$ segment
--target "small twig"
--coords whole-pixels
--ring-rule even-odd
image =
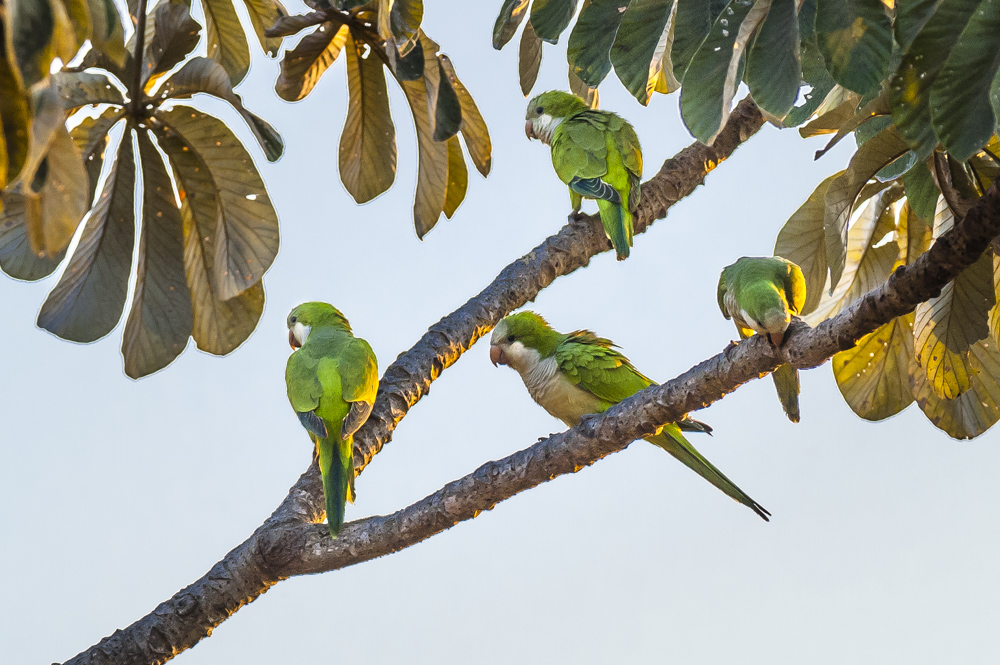
[[[142,97],[143,52],[145,37],[146,12],[147,0],[140,0],[137,11],[136,40],[133,61],[134,65],[132,85],[129,89],[130,102],[129,107],[130,115],[139,116]]]

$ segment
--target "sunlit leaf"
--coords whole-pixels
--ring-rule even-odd
[[[135,288],[132,303],[124,328],[122,346],[125,373],[135,380],[168,366],[184,349],[192,330],[192,303],[185,279],[183,235],[180,215],[169,177],[162,160],[144,130],[137,133],[143,177],[142,219]]]
[[[287,12],[281,3],[276,0],[243,0],[247,10],[255,33],[261,46],[265,53],[272,57],[276,56],[280,47],[281,41],[279,36],[265,34],[266,30],[287,14]]]
[[[221,209],[221,223],[217,229],[214,262],[216,284],[220,298],[227,299],[235,296],[261,279],[274,260],[279,244],[278,220],[264,184],[249,154],[224,123],[218,119],[189,107],[179,105],[167,111],[159,111],[155,117],[167,125],[166,132],[176,132],[185,142],[187,147],[197,153],[207,166],[216,188],[216,193]]]
[[[609,57],[621,82],[640,103],[646,105],[656,84],[666,46],[670,19],[674,8],[674,0],[632,0],[617,20],[621,23],[615,34],[616,21],[610,20],[605,37],[599,38],[600,26],[594,26],[591,30],[593,35],[592,40],[613,39]],[[592,85],[597,85],[593,80],[581,77]],[[619,11],[612,4],[611,10]],[[579,29],[579,22],[574,32]],[[616,3],[622,6],[626,3]]]
[[[88,177],[83,165],[83,160],[66,128],[60,125],[54,133],[54,138],[32,184],[41,198],[41,244],[32,243],[34,252],[52,258],[61,254],[67,247],[83,217],[89,208],[91,198]]]
[[[208,57],[218,62],[228,74],[233,85],[238,84],[246,75],[250,66],[250,52],[243,29],[231,0],[201,0],[204,10],[207,50]]]
[[[887,93],[883,93],[858,110],[838,128],[835,135],[824,148],[815,154],[815,159],[819,159],[836,145],[843,138],[867,123],[878,118],[888,118],[891,111],[889,105]]]
[[[294,35],[300,32],[305,28],[319,25],[327,21],[327,13],[319,10],[305,14],[299,15],[292,15],[279,17],[272,26],[266,28],[265,33],[267,37],[272,38]]]
[[[10,62],[0,53],[0,128],[2,132],[6,155],[4,184],[16,178],[27,159],[30,133],[28,100],[20,86]],[[0,23],[0,33],[3,27]]]
[[[0,250],[0,269],[12,278],[28,281],[40,280],[54,272],[65,255],[65,250],[52,258],[41,256],[32,251],[27,235],[26,208],[25,196],[18,191],[0,192]]]
[[[897,244],[899,248],[899,257],[898,262],[903,265],[910,265],[929,248],[932,238],[932,231],[930,226],[919,219],[908,202],[901,207],[897,228]]]
[[[776,116],[783,117],[791,110],[797,97],[802,75],[800,57],[800,48],[795,0],[772,0],[767,15],[754,38],[747,55],[745,79],[755,102],[763,109]]]
[[[105,149],[108,143],[108,133],[115,124],[122,118],[123,110],[119,107],[110,107],[97,117],[87,116],[69,133],[82,157],[88,180],[88,195],[92,200],[95,195],[100,174],[103,166]]]
[[[784,119],[783,126],[788,127],[795,127],[809,119],[821,105],[837,84],[826,69],[823,59],[814,40],[810,39],[802,39],[800,54],[803,81],[812,88],[803,95],[804,99],[803,103],[793,108]]]
[[[143,51],[143,66],[141,78],[144,85],[155,75],[168,71],[183,60],[197,46],[201,26],[191,18],[188,8],[184,4],[159,3],[152,12],[153,21],[147,24],[147,44]]]
[[[575,13],[577,0],[533,0],[530,12],[530,21],[537,36],[541,39],[552,44],[556,44],[561,33],[568,25]]]
[[[56,54],[53,36],[56,26],[56,19],[49,0],[7,0],[5,26],[11,54],[21,74],[25,87],[29,88],[46,77],[49,73],[50,65]]]
[[[357,203],[365,203],[389,189],[394,180],[396,168],[396,152],[395,131],[389,107],[388,96],[383,65],[372,50],[368,50],[368,57],[364,59],[365,44],[348,38],[346,46],[349,101],[345,124],[340,140],[339,153],[339,169],[342,182]]]
[[[583,84],[596,88],[611,70],[610,51],[626,9],[629,5],[629,0],[591,0],[585,2],[568,40],[567,57],[571,71]]]
[[[910,385],[910,375],[915,365],[913,347],[913,313],[892,320],[860,340],[854,348],[835,354],[831,362],[835,379],[846,402],[857,415],[867,420],[874,421],[882,420],[900,412],[914,401]]]
[[[995,343],[1000,344],[1000,313],[1000,305],[995,304],[991,309],[989,314],[988,323],[991,338]],[[993,270],[994,299],[1000,304],[1000,256],[994,255],[992,264]]]
[[[67,111],[74,110],[84,105],[104,103],[123,105],[125,101],[119,89],[113,85],[108,77],[102,73],[80,72],[58,72],[53,77],[57,85],[59,94]]]
[[[281,71],[275,85],[275,90],[279,97],[287,101],[297,101],[309,94],[323,74],[336,59],[347,40],[349,32],[348,26],[326,22],[310,34],[305,36],[294,49],[286,52],[281,64]]]
[[[65,62],[69,61],[83,45],[86,40],[90,38],[92,29],[90,11],[87,0],[52,0],[54,8],[62,6],[63,19],[70,25],[64,26],[73,33],[72,47],[66,50],[70,57]]]
[[[859,94],[852,92],[838,85],[834,90],[842,92],[841,96],[835,96],[832,91],[815,113],[816,117],[798,129],[800,137],[806,138],[838,132],[844,125],[850,124],[853,119],[860,114],[857,107],[861,98]],[[852,129],[844,131],[844,135],[849,134]]]
[[[493,29],[492,44],[495,49],[500,50],[513,36],[521,22],[526,15],[530,0],[504,0]]]
[[[574,72],[572,66],[568,69],[568,84],[570,92],[584,100],[590,108],[598,108],[599,104],[599,93],[597,88],[589,86],[580,79]]]
[[[45,301],[38,316],[37,325],[64,339],[80,342],[92,342],[108,334],[120,320],[126,299],[135,238],[135,222],[133,209],[135,172],[131,132],[126,131],[100,197],[91,212],[77,246],[64,273]]]
[[[120,17],[113,0],[88,0],[92,25],[91,40],[93,48],[109,58],[120,68],[124,66],[127,54],[125,50],[124,35]]]
[[[468,183],[468,172],[458,139],[454,136],[447,140],[448,160],[448,179],[444,206],[443,211],[446,217],[450,219],[465,197]]]
[[[390,26],[395,43],[400,53],[404,54],[409,52],[415,44],[424,13],[423,0],[393,0],[390,16]]]
[[[542,53],[542,41],[537,37],[530,21],[525,24],[519,46],[519,80],[521,91],[526,98],[535,84],[539,70]]]
[[[881,0],[818,0],[816,15],[816,39],[828,70],[836,81],[848,89],[864,94],[875,89],[888,73],[889,58],[892,47],[891,23]]]
[[[918,217],[929,227],[933,223],[934,215],[940,193],[930,171],[924,162],[919,162],[903,176],[903,181],[906,191],[908,202]]]
[[[491,157],[492,145],[487,126],[473,98],[455,74],[454,68],[449,58],[442,53],[439,58],[445,73],[457,96],[461,107],[461,132],[470,156],[478,171],[485,177],[489,174],[491,166]]]
[[[932,423],[956,439],[974,438],[991,428],[1000,417],[1000,384],[997,379],[1000,375],[1000,354],[994,341],[988,338],[973,344],[969,350],[969,364],[972,374],[969,389],[954,400],[942,399],[934,392],[925,374],[918,369],[912,378],[913,393],[920,408]]]
[[[53,79],[49,79],[49,86],[37,86],[32,93],[31,130],[27,153],[20,176],[23,181],[27,183],[33,182],[36,177],[36,173],[49,150],[59,128],[64,128],[64,123],[65,116],[63,106]]]
[[[824,228],[825,197],[830,184],[845,172],[841,171],[826,178],[788,220],[782,228],[777,237],[773,253],[799,265],[806,280],[806,301],[800,314],[804,315],[814,311],[823,294],[828,272],[826,253],[826,238]]]

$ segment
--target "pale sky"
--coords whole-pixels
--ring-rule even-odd
[[[801,424],[786,421],[769,380],[749,384],[696,416],[715,427],[715,437],[691,436],[697,448],[774,515],[767,524],[661,451],[641,441],[577,474],[558,478],[405,551],[349,569],[282,581],[175,660],[180,665],[319,663],[702,663],[791,664],[995,662],[1000,655],[995,629],[1000,622],[999,435],[992,431],[972,442],[954,442],[930,424],[914,405],[890,421],[872,425],[852,415],[826,366],[803,373]],[[499,270],[560,228],[570,207],[543,145],[524,138],[515,41],[499,54],[489,44],[498,4],[428,0],[423,28],[449,56],[486,117],[494,143],[493,174],[485,181],[470,168],[469,194],[453,220],[444,220],[420,243],[411,228],[417,150],[408,109],[395,83],[389,84],[399,143],[398,181],[386,195],[363,207],[353,203],[337,175],[337,148],[347,100],[343,60],[337,62],[305,101],[288,105],[272,93],[279,65],[259,56],[240,90],[249,108],[273,123],[287,142],[284,158],[268,165],[236,113],[211,105],[248,141],[281,219],[282,248],[265,281],[268,302],[259,328],[241,349],[221,360],[190,348],[168,369],[135,383],[124,375],[119,352],[121,328],[91,346],[68,343],[34,327],[35,316],[55,278],[31,285],[0,277],[4,421],[0,473],[0,568],[6,572],[0,614],[0,664],[62,662],[142,616],[205,572],[267,517],[309,463],[312,447],[285,399],[286,313],[303,300],[327,300],[341,309],[386,367],[430,326],[486,286]],[[848,140],[817,163],[811,155],[824,141],[766,127],[636,242],[631,259],[619,264],[609,252],[547,288],[531,306],[563,331],[586,327],[616,341],[641,371],[664,381],[723,349],[736,332],[714,301],[719,271],[741,255],[769,255],[778,229],[824,177],[843,167],[854,148]],[[358,501],[347,509],[347,520],[396,511],[481,465],[525,447],[563,426],[531,401],[515,371],[491,366],[483,340],[440,377],[357,482]],[[678,119],[677,96],[659,97],[642,109],[612,76],[601,89],[602,105],[634,122],[644,149],[647,177],[691,139]],[[565,86],[565,37],[560,47],[545,47],[538,91]]]

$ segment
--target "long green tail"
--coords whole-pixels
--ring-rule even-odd
[[[800,387],[798,370],[793,366],[786,364],[780,366],[771,374],[780,402],[785,413],[791,422],[798,423],[800,419],[800,414],[798,398],[800,391]]]
[[[353,480],[354,476],[353,459],[353,442],[350,436],[347,441],[341,441],[335,436],[318,440],[320,470],[322,475],[329,530],[332,537],[336,538],[344,522],[346,500],[353,501]]]
[[[665,450],[727,495],[742,504],[746,505],[766,521],[769,521],[770,513],[738,487],[696,450],[684,437],[676,424],[669,424],[663,428],[661,433],[644,439]]]
[[[596,199],[604,228],[614,247],[618,260],[623,260],[629,256],[633,240],[633,217],[624,202],[619,204],[601,199]]]

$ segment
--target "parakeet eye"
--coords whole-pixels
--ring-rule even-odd
[[[296,323],[297,319],[297,317],[293,316],[291,318],[290,316],[290,321],[292,324]]]
[[[515,341],[515,337],[512,333],[511,335],[508,335],[506,339],[507,342],[511,343]]]
[[[536,113],[540,115],[544,112],[544,111],[543,107],[539,106],[537,107],[536,108]]]

